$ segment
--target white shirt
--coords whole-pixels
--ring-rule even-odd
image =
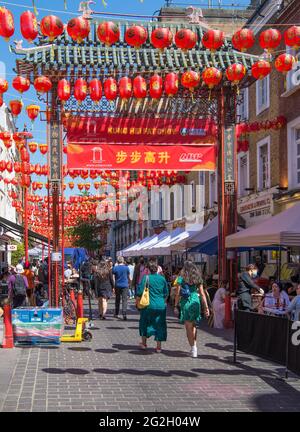
[[[69,279],[72,275],[72,270],[71,269],[67,269],[66,271],[65,269],[64,275],[66,279]]]

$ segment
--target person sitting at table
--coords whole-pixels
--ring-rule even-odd
[[[65,280],[66,279],[70,279],[70,278],[72,275],[72,269],[70,264],[68,264],[67,268],[64,273]]]
[[[297,291],[299,282],[299,277],[297,274],[295,277],[295,275],[291,277],[291,284],[290,282],[288,289],[287,287],[287,292],[291,299],[297,295]]]
[[[251,290],[254,289],[259,293],[263,295],[264,291],[252,280],[257,278],[257,267],[253,264],[251,264],[246,267],[246,271],[241,274],[239,278],[239,282],[237,291],[238,301],[238,309],[246,311],[252,311],[252,305]]]
[[[286,312],[288,315],[288,313],[293,315],[292,317],[293,319],[298,321],[300,318],[300,284],[297,285],[296,295],[297,293],[296,297],[294,297],[292,301],[289,305]]]
[[[272,286],[272,292],[266,295],[264,303],[265,308],[266,307],[272,307],[282,305],[288,307],[290,304],[290,302],[288,294],[283,290],[283,285],[279,282],[274,282]]]

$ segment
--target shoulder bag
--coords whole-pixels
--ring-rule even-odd
[[[137,308],[139,309],[143,309],[149,306],[150,302],[149,291],[149,276],[146,276],[145,286],[142,294],[141,298],[137,300]]]

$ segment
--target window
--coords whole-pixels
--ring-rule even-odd
[[[215,204],[217,201],[217,177],[216,172],[211,172],[213,173],[209,173],[209,206],[211,207],[213,207],[217,204]]]
[[[300,75],[300,69],[299,60],[296,59],[296,63],[294,65],[293,70],[289,72],[286,76],[286,92],[289,92],[300,85],[299,77]],[[296,57],[297,59],[297,53],[299,56],[299,51],[296,50],[291,47],[287,47],[286,52]]]
[[[262,80],[257,80],[256,83],[256,112],[257,116],[259,114],[270,106],[270,79],[269,75]]]
[[[242,122],[248,120],[249,116],[249,102],[248,95],[249,93],[248,88],[244,88],[246,89],[241,90],[242,103],[237,106],[238,120],[238,121]]]
[[[257,144],[257,186],[259,190],[266,189],[270,187],[270,136]]]
[[[295,188],[300,186],[300,117],[299,117],[288,124],[288,173],[289,187],[290,189]]]
[[[248,154],[243,154],[245,155],[239,155],[238,158],[238,194],[239,196],[243,196],[247,194],[246,190],[245,189],[249,187],[249,171],[248,158]]]

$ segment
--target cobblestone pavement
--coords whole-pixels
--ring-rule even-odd
[[[132,411],[293,411],[300,411],[300,380],[292,375],[287,382],[279,378],[283,373],[283,367],[239,352],[237,365],[232,364],[232,332],[209,329],[204,322],[201,323],[198,338],[198,360],[187,357],[188,346],[183,328],[173,316],[168,317],[168,339],[162,354],[155,354],[153,341],[147,353],[138,349],[138,315],[131,303],[127,322],[112,318],[111,313],[106,321],[95,320],[92,342],[84,342],[80,344],[64,344],[58,347],[39,347],[17,348],[13,350],[0,350],[0,411]]]

